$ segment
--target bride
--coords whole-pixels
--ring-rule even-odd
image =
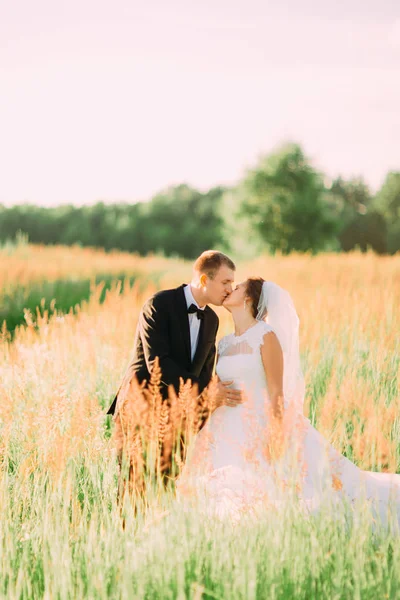
[[[299,320],[290,295],[275,283],[258,278],[250,278],[238,285],[222,305],[233,317],[235,332],[223,337],[218,346],[216,373],[221,382],[232,381],[231,387],[242,391],[242,401],[219,403],[189,449],[187,461],[177,482],[178,498],[182,500],[194,497],[201,500],[208,513],[220,516],[229,515],[235,519],[262,506],[278,506],[289,493],[294,493],[303,508],[310,513],[317,511],[326,500],[336,502],[345,499],[352,504],[359,500],[366,500],[371,508],[374,518],[386,524],[394,513],[395,523],[400,522],[400,475],[363,471],[335,450],[311,424],[303,414],[304,395],[305,391],[299,353]]]

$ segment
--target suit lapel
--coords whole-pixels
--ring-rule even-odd
[[[207,306],[204,311],[204,318],[201,322],[199,333],[198,342],[196,352],[193,361],[192,367],[195,374],[199,366],[203,364],[205,356],[205,350],[207,349],[206,342],[209,338],[210,332],[210,310]]]
[[[185,284],[176,289],[176,297],[177,315],[180,325],[182,336],[184,341],[185,349],[189,363],[191,363],[191,353],[190,334],[189,321],[188,316],[186,299],[184,291]]]

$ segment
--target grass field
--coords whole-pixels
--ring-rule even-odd
[[[43,310],[16,330],[12,342],[4,331],[0,341],[1,400],[0,405],[0,433],[2,525],[0,535],[0,596],[6,598],[221,598],[307,598],[400,598],[400,539],[384,532],[371,533],[363,506],[359,508],[349,529],[337,523],[332,514],[322,514],[308,523],[291,502],[278,514],[266,511],[257,522],[246,519],[237,525],[204,521],[194,510],[186,514],[174,499],[172,489],[162,492],[156,486],[148,488],[148,507],[136,514],[128,501],[124,505],[125,527],[117,501],[118,469],[109,419],[104,414],[128,362],[140,305],[157,288],[177,285],[190,278],[190,265],[179,261],[140,259],[140,269],[146,278],[122,290],[112,286],[100,304],[102,289],[99,285],[75,313],[47,315]],[[301,349],[307,388],[306,413],[318,429],[342,452],[364,469],[400,472],[400,310],[400,256],[379,258],[371,254],[332,255],[268,257],[238,268],[238,281],[249,275],[259,275],[285,286],[293,296],[301,321]],[[96,273],[129,273],[129,256],[101,257],[92,251],[27,248],[26,269],[37,275],[22,275],[17,267],[26,259],[13,255],[0,257],[1,286],[28,286],[39,279],[58,280],[70,277],[74,260],[86,278]],[[232,330],[229,315],[218,309],[221,320],[219,337]],[[39,256],[47,255],[40,267],[33,264]],[[113,260],[113,270],[99,263]],[[153,284],[149,275],[157,272]]]
[[[6,321],[8,331],[13,332],[16,326],[26,323],[25,314],[26,309],[35,316],[37,306],[45,307],[51,315],[55,309],[66,313],[89,298],[93,287],[103,281],[104,287],[100,300],[103,300],[105,291],[116,281],[133,283],[137,278],[143,287],[149,279],[156,283],[162,278],[169,265],[168,260],[158,257],[144,258],[127,253],[115,252],[106,253],[95,249],[75,247],[68,248],[59,246],[52,247],[29,245],[23,239],[13,244],[7,244],[0,248],[0,322]],[[175,261],[175,266],[179,267],[180,261]]]

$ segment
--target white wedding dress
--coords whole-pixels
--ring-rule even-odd
[[[372,509],[374,518],[386,524],[392,515],[397,524],[400,519],[400,475],[363,471],[335,450],[302,413],[302,407],[294,403],[290,406],[285,402],[285,433],[287,448],[282,457],[271,460],[268,445],[271,434],[269,412],[270,404],[260,350],[265,334],[274,330],[264,321],[258,321],[241,336],[227,335],[219,342],[216,372],[222,381],[232,380],[234,388],[244,390],[246,397],[245,402],[235,407],[222,406],[216,409],[196,437],[188,453],[188,459],[177,482],[177,491],[179,500],[200,499],[207,512],[220,516],[229,515],[235,519],[262,506],[276,507],[286,494],[293,493],[307,513],[317,512],[327,499],[337,504],[340,499],[346,499],[352,504],[364,498]]]

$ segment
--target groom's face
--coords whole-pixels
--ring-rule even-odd
[[[231,292],[235,274],[229,267],[222,265],[216,273],[213,279],[210,278],[204,274],[204,288],[207,298],[207,302],[217,306],[220,306]]]

